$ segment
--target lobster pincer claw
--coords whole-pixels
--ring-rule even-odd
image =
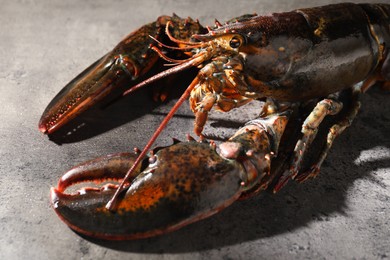
[[[124,239],[135,239],[153,236],[175,230],[181,227],[209,216],[223,209],[238,199],[242,191],[241,178],[244,170],[240,163],[225,159],[218,155],[213,147],[208,144],[193,142],[185,142],[176,144],[158,151],[154,157],[144,159],[144,164],[148,164],[146,168],[131,180],[121,195],[115,211],[106,210],[106,204],[115,192],[115,186],[106,185],[101,189],[86,189],[74,194],[65,194],[64,191],[67,187],[76,183],[87,181],[96,182],[122,178],[127,171],[126,165],[131,164],[134,158],[128,155],[121,155],[106,157],[82,164],[74,168],[61,179],[58,187],[51,190],[51,202],[56,212],[63,221],[76,231],[89,236],[105,239],[119,240]]]
[[[76,231],[86,235],[103,239],[120,240],[145,238],[173,231],[194,222],[210,216],[227,207],[235,201],[267,187],[272,178],[270,174],[271,160],[273,148],[278,147],[279,138],[277,133],[283,133],[288,117],[278,116],[262,119],[242,128],[228,141],[219,145],[217,150],[215,145],[193,141],[177,143],[171,146],[159,149],[155,154],[145,158],[125,185],[121,193],[114,210],[107,209],[106,205],[117,189],[117,185],[107,183],[111,181],[123,179],[128,170],[138,156],[134,154],[122,154],[107,156],[84,163],[72,169],[61,178],[57,188],[51,188],[51,202],[54,209],[61,219],[69,226]],[[66,193],[66,188],[82,182],[102,182],[106,183],[102,188],[84,188],[74,193]]]
[[[122,83],[126,82],[129,76],[135,77],[137,72],[136,67],[124,57],[120,56],[115,56],[111,53],[109,53],[90,66],[63,88],[54,98],[49,104],[45,110],[39,122],[39,130],[44,133],[50,134],[86,110],[94,105]]]
[[[145,75],[150,69],[154,67],[159,56],[151,47],[157,44],[157,41],[168,41],[164,31],[168,22],[178,28],[185,26],[189,30],[185,33],[181,33],[177,30],[172,32],[174,36],[187,41],[192,34],[201,32],[203,28],[198,22],[191,19],[182,19],[177,16],[161,16],[156,21],[143,26],[129,35],[118,44],[113,50],[91,65],[70,82],[54,97],[45,110],[39,122],[39,131],[49,134],[54,132],[84,111],[93,106],[105,97],[116,88],[123,86],[130,88],[140,81],[145,80]]]

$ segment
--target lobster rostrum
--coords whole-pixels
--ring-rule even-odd
[[[104,97],[113,89],[122,84],[131,86],[125,94],[129,93],[167,76],[194,67],[200,68],[197,75],[141,153],[136,158],[127,154],[107,157],[83,164],[70,171],[61,179],[57,188],[52,190],[52,203],[60,217],[72,228],[85,234],[114,239],[147,237],[175,229],[208,216],[227,206],[240,197],[262,189],[275,179],[274,191],[278,191],[291,179],[304,180],[317,174],[336,136],[349,126],[356,115],[360,105],[358,96],[375,83],[390,87],[390,6],[385,4],[355,4],[345,3],[263,16],[245,15],[229,21],[224,26],[217,21],[214,28],[202,27],[199,22],[174,16],[163,16],[153,23],[144,26],[131,34],[109,53],[88,68],[68,84],[53,100],[46,109],[38,125],[42,132],[50,134]],[[266,100],[259,121],[252,122],[229,141],[220,145],[218,154],[213,147],[195,142],[176,144],[170,147],[161,149],[148,159],[144,156],[178,106],[188,98],[195,117],[194,132],[201,137],[208,114],[213,107],[225,112],[243,105],[254,99]],[[282,148],[283,152],[292,154],[282,159],[276,157],[281,136],[289,136],[291,131],[285,131],[285,126],[292,109],[314,102],[318,102],[308,114],[293,148]],[[342,115],[329,129],[326,142],[312,168],[301,174],[302,162],[326,116],[339,114],[342,110]],[[63,193],[68,186],[88,180],[104,180],[123,179],[119,186],[106,185],[104,189],[86,189],[76,196]],[[168,62],[173,66],[149,78],[144,76],[160,58]],[[285,164],[286,160],[288,165],[280,176],[266,173]],[[346,90],[350,91],[350,102],[345,102],[338,96]],[[146,217],[152,219],[153,225],[146,227],[138,222]],[[272,155],[281,160],[277,163],[271,163]],[[164,215],[160,222],[155,219],[155,215]],[[176,203],[183,208],[176,212]],[[104,207],[112,195],[108,208]],[[210,158],[205,161],[192,158]],[[94,219],[90,224],[86,218]]]

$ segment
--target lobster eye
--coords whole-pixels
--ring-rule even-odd
[[[242,43],[242,41],[239,37],[235,36],[230,40],[229,44],[231,48],[235,49],[240,47]]]

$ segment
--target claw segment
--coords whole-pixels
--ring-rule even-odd
[[[104,82],[104,78],[110,70],[110,69],[114,61],[109,61],[109,57],[105,56],[90,66],[73,80],[60,92],[57,95],[49,104],[45,110],[39,122],[39,130],[44,133],[51,133],[64,124],[92,105],[95,98],[101,94],[95,91],[101,87],[104,87],[100,90],[104,90],[108,82]],[[103,82],[100,84],[95,84],[98,82]]]

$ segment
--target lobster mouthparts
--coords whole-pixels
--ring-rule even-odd
[[[56,212],[65,223],[77,232],[97,238],[118,240],[146,238],[172,231],[216,213],[229,205],[239,198],[242,192],[242,180],[243,166],[235,161],[225,159],[218,155],[213,147],[207,144],[194,142],[176,144],[158,151],[154,157],[144,159],[142,168],[138,167],[135,174],[121,194],[115,211],[108,211],[105,206],[116,190],[116,186],[107,183],[102,189],[92,188],[85,188],[74,194],[68,194],[64,193],[67,187],[80,182],[99,182],[123,178],[129,168],[135,160],[136,155],[128,154],[120,154],[103,157],[77,166],[64,175],[59,182],[58,187],[51,189],[51,202]]]

